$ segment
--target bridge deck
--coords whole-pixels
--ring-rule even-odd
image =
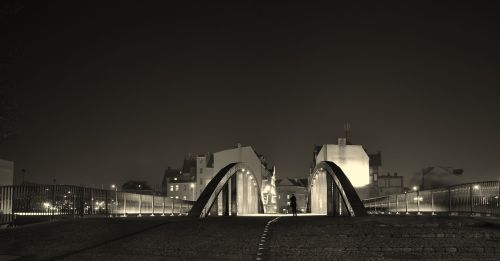
[[[294,217],[281,217],[264,231],[267,223],[277,217],[228,217],[199,219],[175,218],[109,219],[88,219],[40,224],[12,229],[0,230],[0,255],[21,256],[32,256],[39,260],[45,260],[49,258],[59,258],[63,260],[87,260],[91,259],[126,260],[255,260],[259,257],[263,260],[341,260],[396,258],[454,259],[459,258],[490,258],[494,260],[500,258],[500,229],[478,219],[459,217],[437,217],[423,216],[399,217],[389,216],[357,218],[314,216]],[[262,244],[262,236],[267,236]]]

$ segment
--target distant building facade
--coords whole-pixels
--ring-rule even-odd
[[[297,210],[300,214],[306,212],[308,192],[307,188],[308,184],[308,179],[286,178],[282,179],[276,179],[277,203],[278,213],[291,213],[290,204],[290,197],[294,194],[296,198],[297,202]]]
[[[2,159],[0,159],[0,186],[10,186],[14,184],[14,162]]]
[[[263,179],[262,190],[261,188],[262,195],[262,199],[265,210],[265,213],[278,213],[277,194],[276,185],[275,172],[275,168],[273,167],[271,176],[269,178],[269,176],[265,179]]]
[[[198,174],[197,176],[199,158],[204,156],[195,157],[189,153],[185,158],[181,169],[173,169],[168,167],[164,174],[162,185],[162,189],[163,193],[171,198],[178,199],[182,199],[186,200],[195,201],[199,195],[196,188],[197,180]]]
[[[400,176],[396,173],[392,173],[394,174],[387,173],[387,175],[379,175],[377,181],[376,185],[377,184],[376,188],[378,189],[378,192],[376,196],[385,196],[390,195],[399,194],[403,193],[404,185],[404,181],[403,176]]]
[[[262,205],[264,213],[273,213],[275,204],[272,199],[274,195],[268,195],[273,193],[272,187],[274,182],[273,178],[274,176],[273,170],[268,168],[266,160],[264,156],[258,153],[250,146],[241,146],[239,143],[236,148],[227,149],[213,153],[214,161],[213,175],[216,175],[220,170],[228,165],[228,164],[238,162],[244,163],[249,169],[248,169],[255,177],[257,186],[259,187],[261,195],[261,199],[268,198],[272,200],[264,202],[262,199]],[[268,185],[272,188],[264,196],[263,192],[265,185]],[[223,200],[219,200],[220,205]],[[222,207],[218,208],[222,210]]]
[[[370,189],[369,185],[370,181],[369,158],[364,149],[361,145],[353,145],[347,142],[346,138],[339,138],[337,144],[324,144],[319,150],[318,146],[315,147],[313,167],[318,163],[322,161],[329,161],[333,162],[341,168],[348,178],[356,190],[361,199],[368,198]]]
[[[212,154],[208,153],[204,155],[193,156],[189,155],[185,158],[181,169],[174,169],[169,167],[164,174],[162,186],[164,194],[173,198],[192,200],[197,200],[198,198],[215,175],[223,168],[232,163],[240,162],[246,165],[248,169],[255,177],[255,182],[260,189],[262,201],[262,206],[265,213],[275,213],[277,208],[275,184],[274,169],[268,169],[266,160],[264,156],[259,154],[250,146],[243,146],[239,145],[236,147],[216,152]],[[222,199],[218,202],[222,205]]]

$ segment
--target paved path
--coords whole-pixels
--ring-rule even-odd
[[[253,217],[192,219],[186,218],[100,219],[87,219],[48,223],[12,229],[0,230],[0,256],[23,256],[30,260],[258,260],[329,260],[444,259],[452,260],[463,259],[500,260],[500,229],[476,219],[456,217],[390,217],[340,218],[307,216],[307,217],[282,217],[270,223],[276,217]],[[265,244],[260,244],[263,236],[265,236]]]
[[[344,217],[334,218],[326,217],[294,218],[290,217],[282,218],[275,224],[270,248],[271,252],[269,260],[385,260],[396,259],[455,260],[464,258],[471,260],[483,259],[500,260],[500,230],[480,220],[460,217],[437,217],[423,216],[399,217],[395,216],[354,218]]]

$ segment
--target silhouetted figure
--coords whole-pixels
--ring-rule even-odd
[[[290,198],[290,207],[292,208],[292,212],[293,216],[297,216],[297,207],[296,198],[294,194],[292,194],[292,196]]]

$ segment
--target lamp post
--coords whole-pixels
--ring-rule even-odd
[[[418,186],[413,186],[413,190],[416,191],[417,208],[417,215],[421,215],[420,210],[420,201],[419,190]]]
[[[193,182],[190,186],[192,190],[192,200],[195,201],[195,185]]]
[[[115,190],[115,212],[114,210],[115,214],[114,212],[115,216],[118,212],[118,206],[117,187],[114,183],[113,185],[112,183],[111,188]]]

